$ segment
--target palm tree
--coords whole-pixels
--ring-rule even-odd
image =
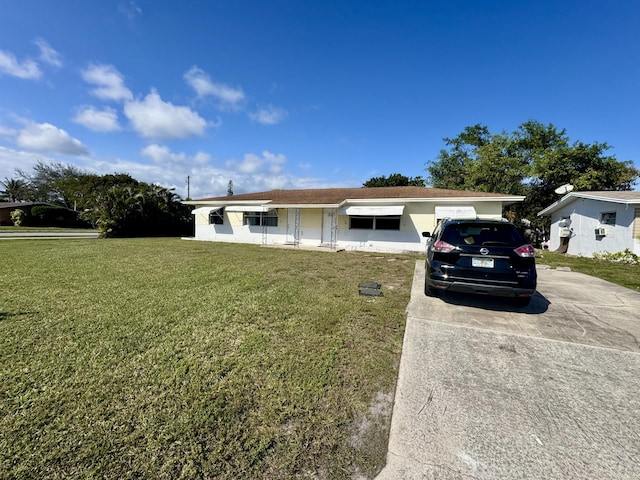
[[[11,179],[5,178],[5,180],[0,182],[4,190],[0,191],[0,195],[8,201],[16,202],[20,201],[24,201],[29,199],[29,187],[28,183],[23,180],[19,179]]]

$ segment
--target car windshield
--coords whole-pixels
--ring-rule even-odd
[[[526,243],[521,235],[513,225],[507,223],[503,224],[482,224],[478,223],[470,224],[453,224],[448,226],[442,236],[443,241],[452,245],[500,246],[505,246],[518,247]]]

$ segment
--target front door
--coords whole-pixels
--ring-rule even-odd
[[[287,234],[286,243],[289,244],[298,245],[300,240],[300,223],[301,213],[300,209],[296,208],[289,208],[287,218]]]
[[[335,236],[336,232],[337,219],[336,216],[337,214],[335,209],[323,209],[322,229],[322,233],[321,244],[324,245],[334,248],[336,240]]]

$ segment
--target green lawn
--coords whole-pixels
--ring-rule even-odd
[[[559,267],[569,267],[571,270],[600,278],[636,291],[640,291],[640,265],[629,265],[583,257],[572,256],[568,255],[545,251],[544,252],[538,251],[536,262],[538,264],[547,264],[554,268]]]
[[[170,239],[56,240],[7,240],[0,243],[2,293],[0,307],[0,478],[60,479],[64,478],[149,479],[199,478],[352,478],[355,472],[372,478],[385,461],[388,428],[413,271],[417,256],[314,252]],[[383,284],[384,297],[358,296],[357,283],[372,280]]]
[[[0,232],[97,232],[97,229],[81,228],[74,228],[52,227],[44,227],[14,226],[0,226]]]

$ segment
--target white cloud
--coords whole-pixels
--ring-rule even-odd
[[[35,166],[38,161],[41,161],[47,163],[53,162],[54,160],[35,153],[20,151],[7,148],[0,146],[0,179],[9,178],[15,178],[15,170],[18,169],[28,172]]]
[[[208,124],[199,114],[184,106],[176,106],[168,102],[164,102],[156,91],[152,90],[142,101],[135,100],[125,103],[124,112],[136,131],[142,136],[148,138],[157,138],[172,139],[185,138],[195,135],[203,135]]]
[[[222,83],[213,82],[208,74],[197,66],[193,66],[189,71],[184,74],[184,79],[195,91],[198,97],[204,97],[211,96],[219,100],[224,106],[235,107],[239,105],[245,98],[244,91],[240,88],[234,88]]]
[[[62,58],[60,54],[55,50],[43,39],[37,38],[34,43],[40,50],[40,54],[39,59],[43,62],[58,68],[62,68]]]
[[[281,122],[285,119],[288,114],[286,110],[272,105],[268,105],[268,106],[258,109],[258,111],[249,114],[249,116],[252,120],[265,125],[273,125],[277,124]]]
[[[142,149],[141,154],[143,156],[150,159],[160,165],[165,165],[169,166],[174,165],[202,165],[206,164],[211,160],[211,156],[204,152],[198,152],[193,156],[189,156],[182,152],[178,153],[172,153],[168,147],[155,144],[151,144]]]
[[[120,130],[121,128],[118,123],[118,116],[116,110],[108,107],[100,110],[92,106],[81,106],[77,111],[73,121],[91,130],[98,132],[108,132]]]
[[[142,10],[135,2],[131,0],[131,1],[125,3],[121,3],[118,8],[119,13],[123,14],[125,16],[130,20],[133,20],[142,14]]]
[[[124,78],[120,72],[112,65],[96,64],[92,64],[80,73],[82,77],[87,83],[98,86],[90,92],[99,99],[116,101],[129,100],[133,98],[132,92],[124,85]]]
[[[0,138],[2,138],[13,139],[17,134],[17,130],[0,125]]]
[[[19,62],[13,54],[6,51],[0,50],[0,74],[3,74],[23,79],[37,79],[41,77],[41,72],[38,64],[34,61],[29,59]]]
[[[29,122],[26,126],[19,131],[16,140],[16,144],[22,148],[31,151],[53,154],[57,153],[60,154],[78,156],[86,155],[90,152],[80,141],[72,137],[64,130],[58,128],[48,123],[39,123]]]
[[[251,153],[245,155],[242,161],[234,160],[228,160],[226,163],[227,168],[235,170],[243,174],[267,173],[276,174],[282,172],[284,164],[286,163],[286,157],[281,154],[274,154],[267,151],[263,151],[261,156]]]

